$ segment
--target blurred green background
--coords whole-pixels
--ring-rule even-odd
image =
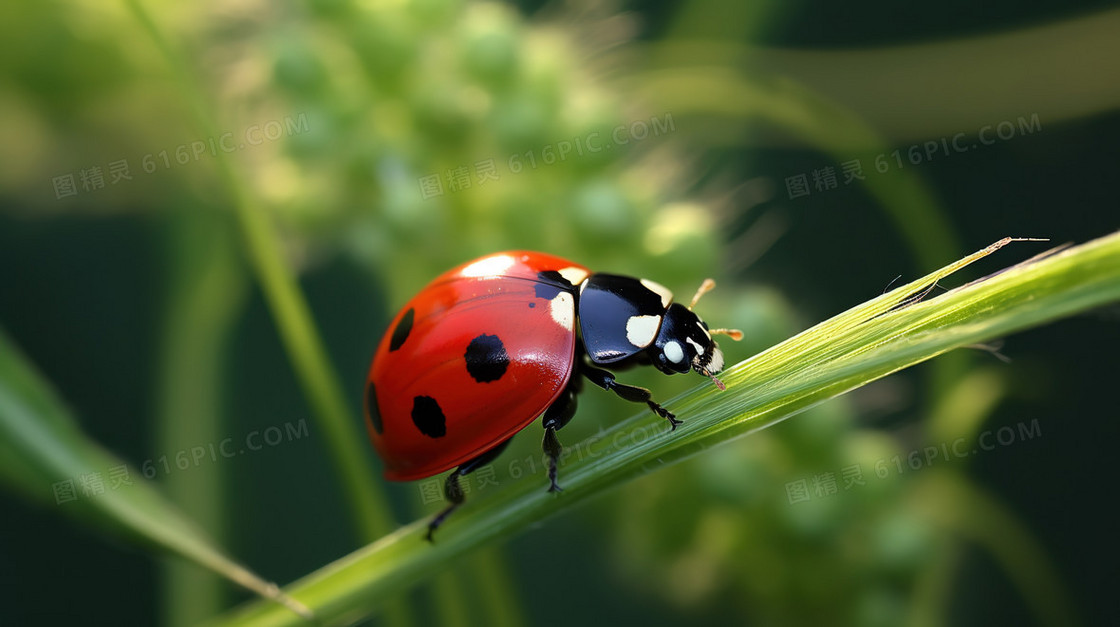
[[[1109,3],[737,3],[721,0],[642,3],[311,0],[307,2],[14,2],[0,10],[0,325],[57,390],[89,436],[156,483],[233,556],[269,580],[287,583],[367,543],[312,398],[335,385],[356,438],[368,359],[395,308],[439,271],[480,254],[508,248],[546,249],[597,269],[652,278],[687,296],[706,275],[721,284],[698,308],[708,322],[744,329],[746,341],[726,348],[731,364],[884,290],[898,275],[907,281],[1007,235],[1081,242],[1117,228],[1116,168],[1120,165],[1120,12]],[[728,625],[1114,625],[1116,575],[1108,448],[1116,439],[1116,310],[1077,316],[976,351],[947,355],[635,482],[451,565],[373,622],[389,625]],[[74,477],[70,490],[46,483],[32,501],[5,493],[0,521],[0,624],[191,624],[246,599],[248,594],[177,560],[156,555],[65,516],[100,494],[92,478]],[[385,485],[368,444],[357,448],[401,524],[439,509],[424,482]],[[591,389],[561,439],[572,447],[633,407]],[[539,438],[531,426],[496,465],[495,484],[539,480]],[[297,280],[331,365],[318,369],[298,329],[300,306],[282,286]],[[626,378],[669,398],[698,381],[634,372]],[[1024,244],[972,271],[972,279],[1044,248]],[[115,490],[108,468],[99,489]]]

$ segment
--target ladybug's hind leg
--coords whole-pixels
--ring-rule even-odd
[[[464,503],[465,499],[459,483],[459,478],[494,460],[508,445],[512,438],[510,438],[475,458],[461,465],[447,477],[444,488],[445,496],[450,503],[447,507],[434,517],[429,524],[426,539],[430,542],[434,542],[433,534],[436,530],[447,518],[450,514]]]
[[[568,385],[561,394],[547,409],[542,420],[545,431],[542,447],[549,459],[548,475],[550,482],[549,492],[555,492],[562,491],[557,481],[557,471],[558,459],[562,451],[562,447],[555,433],[570,421],[576,412],[580,382],[579,377],[573,376]]]

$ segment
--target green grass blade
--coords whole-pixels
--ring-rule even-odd
[[[106,529],[191,560],[259,594],[284,605],[293,618],[302,619],[292,611],[308,615],[307,609],[280,593],[274,584],[266,582],[222,553],[200,530],[143,478],[142,474],[86,438],[52,390],[46,385],[5,333],[0,332],[0,481],[45,504],[57,506],[61,512],[82,523],[94,522]]]
[[[669,432],[662,419],[643,414],[617,424],[584,442],[569,446],[572,453],[561,466],[563,494],[546,493],[540,480],[522,480],[491,496],[471,500],[439,533],[435,546],[422,540],[427,520],[420,520],[292,584],[287,590],[328,622],[347,622],[371,613],[410,584],[438,572],[451,559],[486,543],[501,540],[526,526],[634,477],[687,457],[716,444],[774,424],[827,399],[953,349],[986,341],[1120,299],[1120,234],[1113,235],[1020,264],[987,278],[920,301],[913,296],[1011,241],[1006,239],[922,278],[851,309],[741,363],[724,374],[728,390],[722,393],[705,383],[666,404],[687,422],[675,432]],[[223,625],[296,625],[294,617],[266,604],[254,603],[220,619]]]

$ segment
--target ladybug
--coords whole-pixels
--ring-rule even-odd
[[[583,378],[629,401],[645,404],[674,429],[681,421],[655,401],[647,389],[618,382],[609,369],[649,363],[666,374],[699,372],[724,389],[716,375],[724,368],[724,356],[712,336],[720,333],[738,340],[743,335],[737,330],[711,329],[690,309],[715,283],[706,279],[688,307],[673,302],[671,292],[655,281],[588,271],[585,267],[553,255],[522,250],[492,254],[453,268],[433,280],[394,317],[379,345],[369,369],[364,396],[366,426],[373,445],[384,462],[385,478],[395,481],[418,480],[455,468],[446,479],[444,489],[449,505],[430,521],[427,538],[464,500],[457,480],[496,458],[516,434],[543,414],[543,448],[548,457],[549,491],[558,491],[557,461],[562,449],[555,433],[573,418]]]

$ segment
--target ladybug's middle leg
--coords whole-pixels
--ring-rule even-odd
[[[450,503],[447,507],[434,517],[429,524],[426,539],[430,542],[434,542],[433,535],[436,530],[452,512],[462,505],[465,500],[458,479],[463,476],[492,461],[507,447],[512,438],[510,438],[491,449],[461,465],[447,477],[444,488],[445,496]]]
[[[557,469],[558,459],[562,451],[562,447],[555,432],[568,423],[574,415],[576,411],[581,382],[579,378],[573,374],[568,385],[559,396],[547,409],[542,420],[545,431],[542,447],[549,459],[548,475],[550,482],[549,492],[562,491],[557,481]]]

